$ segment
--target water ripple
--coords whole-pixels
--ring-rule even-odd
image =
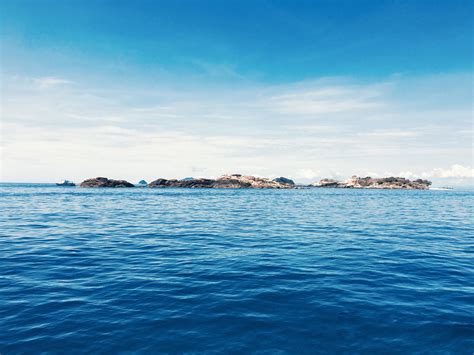
[[[53,352],[107,353],[111,352],[214,353],[282,353],[389,352],[471,353],[474,349],[474,260],[473,191],[368,191],[327,189],[279,191],[262,190],[140,189],[101,190],[32,185],[0,184],[1,229],[0,244],[0,353]]]

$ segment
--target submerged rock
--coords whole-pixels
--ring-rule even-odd
[[[110,179],[103,177],[98,177],[96,178],[88,179],[83,181],[80,185],[80,187],[97,188],[115,188],[130,187],[134,187],[134,185],[127,181],[123,180],[116,180]]]
[[[429,180],[417,179],[412,181],[408,179],[400,177],[395,177],[377,178],[352,176],[352,178],[345,181],[339,181],[331,179],[323,179],[318,182],[310,185],[314,187],[325,187],[348,188],[386,189],[417,189],[424,190],[428,189],[431,184]]]

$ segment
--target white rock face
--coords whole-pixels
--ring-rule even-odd
[[[273,181],[266,178],[260,178],[252,176],[245,176],[238,174],[234,174],[232,175],[223,175],[217,179],[214,187],[219,188],[268,188],[285,189],[292,188],[294,185]]]

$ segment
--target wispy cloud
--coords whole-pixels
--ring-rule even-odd
[[[364,133],[359,133],[359,135],[368,137],[372,137],[391,138],[391,137],[395,138],[414,137],[419,136],[419,132],[404,130],[406,131],[400,130],[395,130],[397,129],[393,130],[376,130]]]
[[[382,93],[370,87],[356,86],[331,86],[318,89],[304,87],[298,90],[280,95],[273,96],[269,98],[267,103],[273,111],[285,114],[310,115],[318,115],[342,112],[352,112],[374,108],[382,105],[382,101],[376,99]]]
[[[36,78],[32,78],[33,83],[38,87],[41,89],[46,89],[60,85],[69,84],[73,83],[72,81],[61,78],[55,77],[40,77]]]

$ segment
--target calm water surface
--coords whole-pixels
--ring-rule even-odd
[[[472,354],[474,350],[474,262],[473,191],[386,191],[323,189],[301,190],[111,189],[62,188],[49,185],[25,185],[1,184],[0,189],[0,353],[5,354],[22,352],[83,353],[99,352],[228,353],[400,353],[407,352]]]

